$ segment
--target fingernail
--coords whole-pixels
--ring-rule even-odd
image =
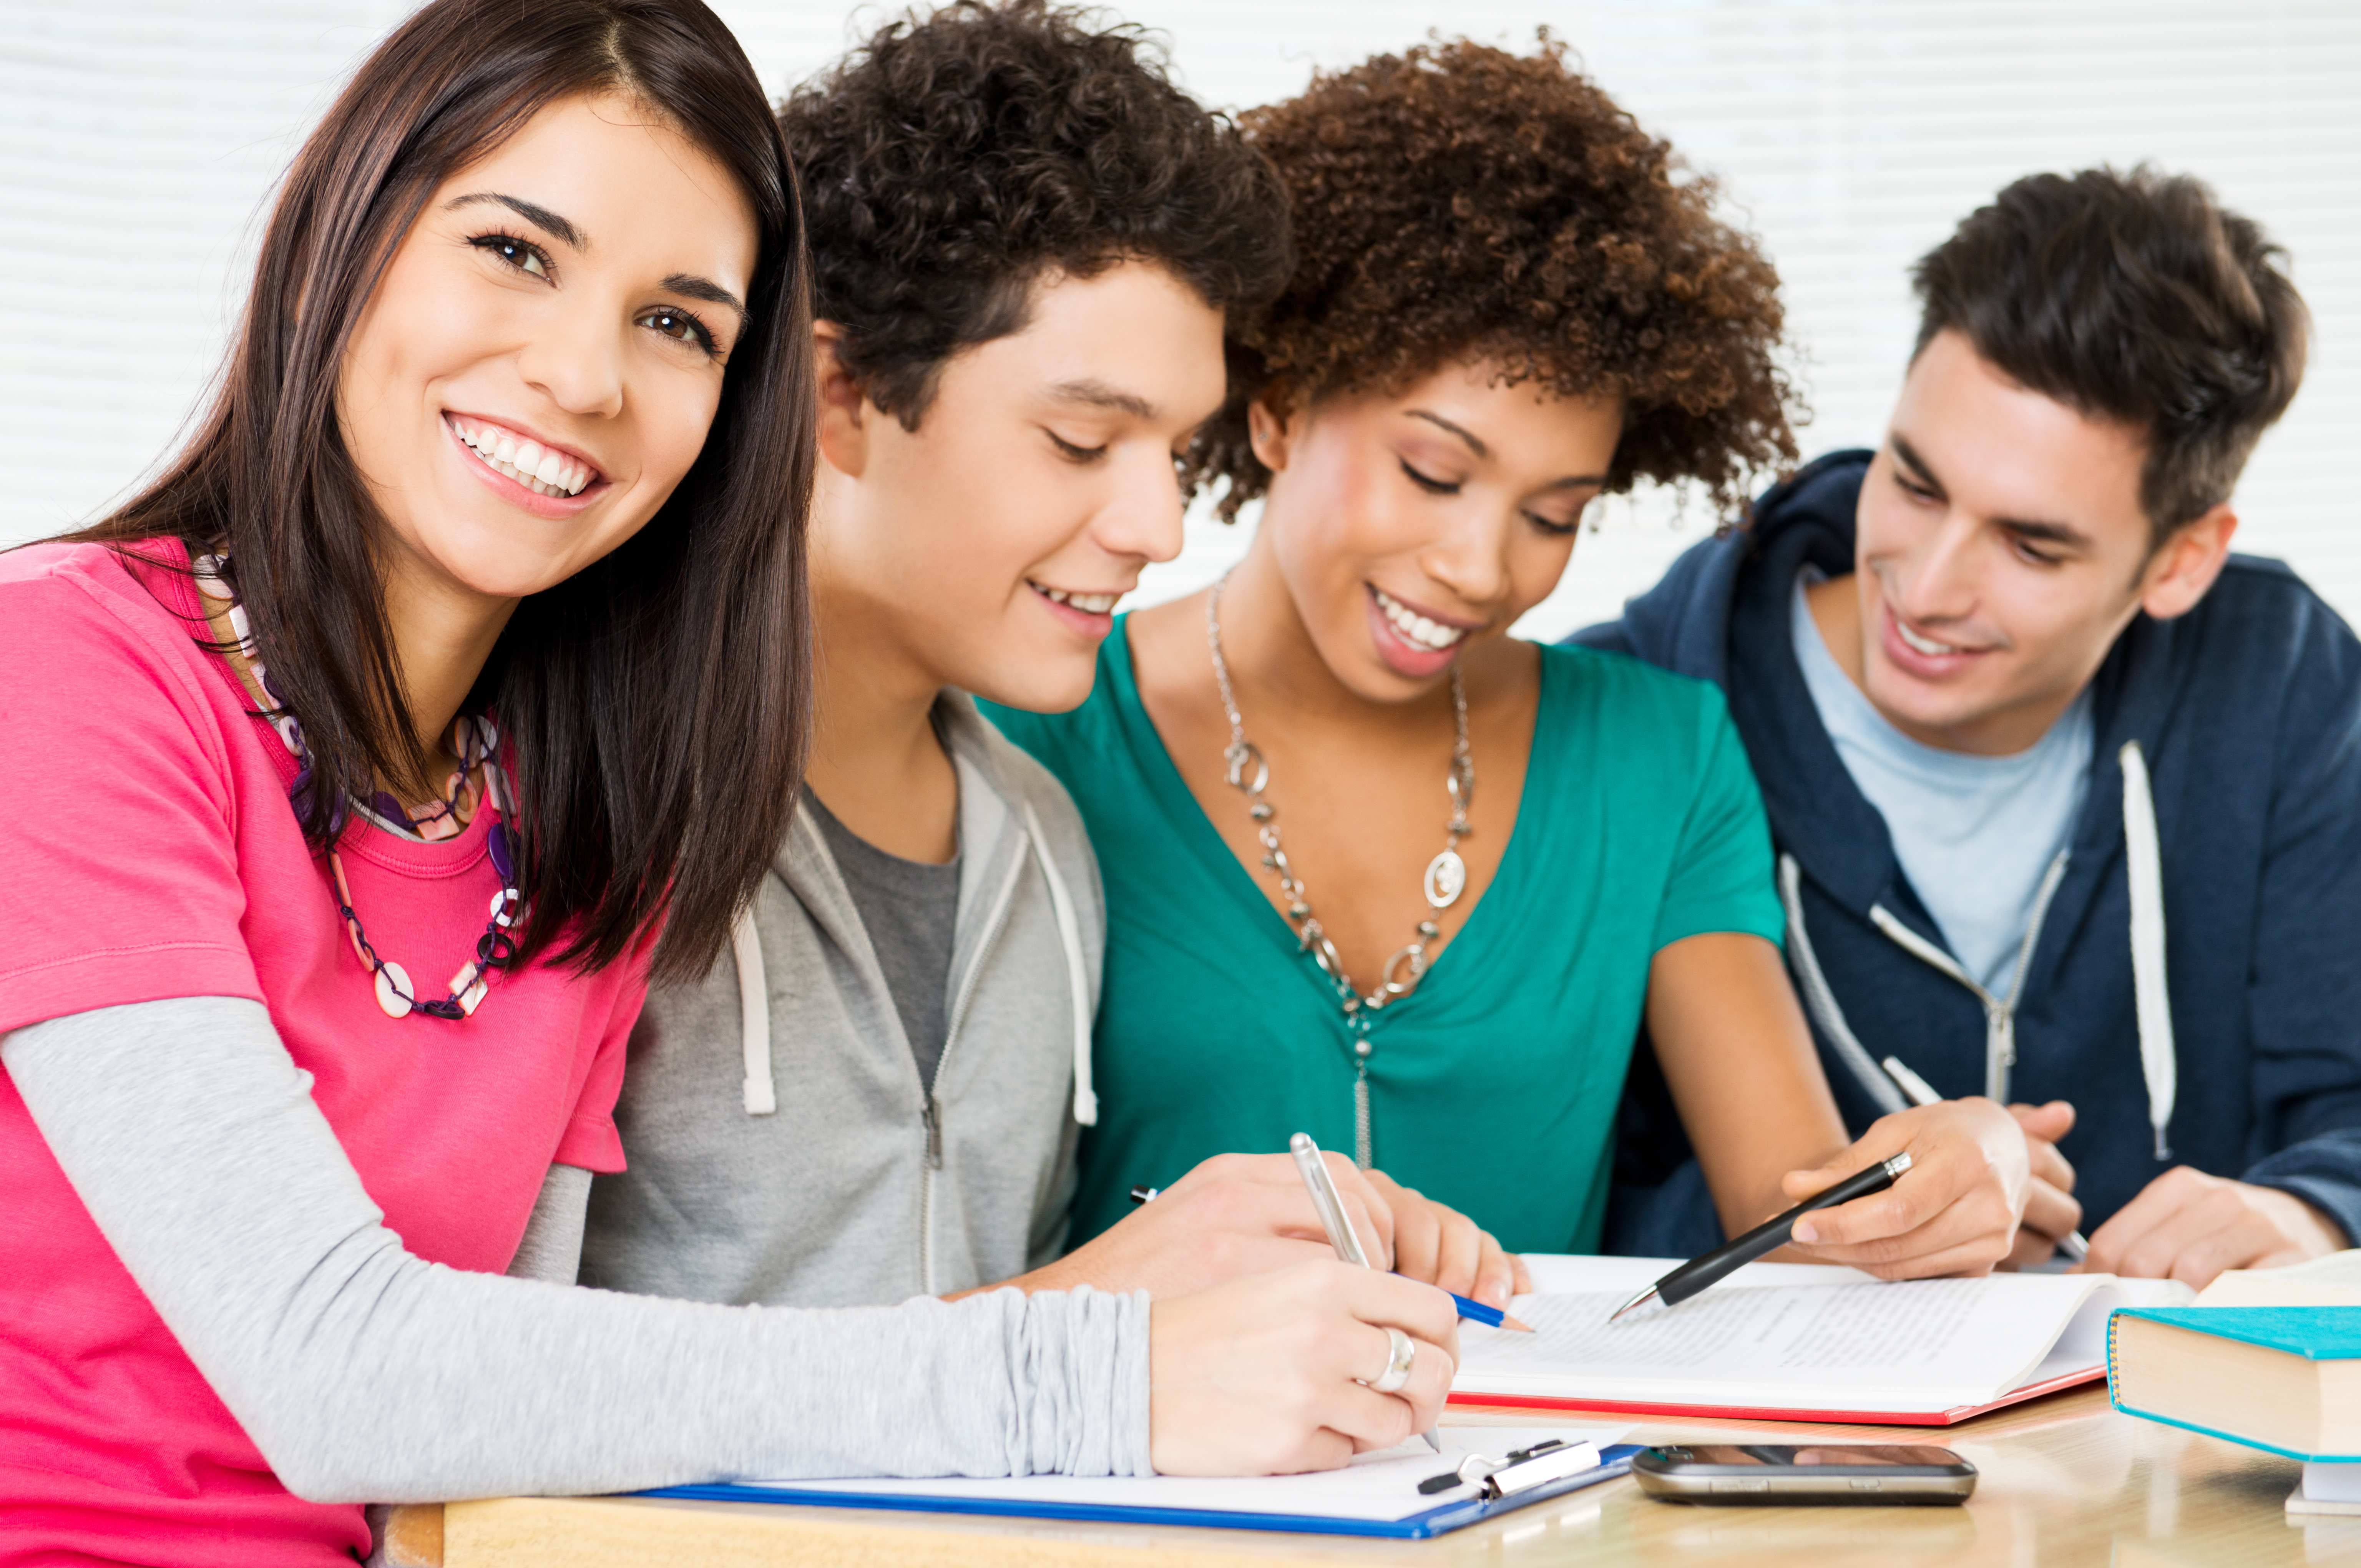
[[[1794,1239],[1806,1244],[1815,1243],[1818,1240],[1817,1233],[1808,1221],[1799,1220],[1792,1228],[1791,1234]]]

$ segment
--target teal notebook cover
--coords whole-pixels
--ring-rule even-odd
[[[2317,1362],[2361,1359],[2361,1307],[2175,1307],[2115,1310],[2109,1317],[2107,1335],[2107,1370],[2110,1398],[2116,1408],[2127,1414],[2198,1431],[2301,1460],[2345,1463],[2361,1461],[2361,1454],[2306,1453],[2268,1444],[2235,1432],[2202,1426],[2125,1405],[2122,1398],[2117,1372],[2117,1323],[2125,1317],[2148,1320],[2235,1342],[2259,1346]]]

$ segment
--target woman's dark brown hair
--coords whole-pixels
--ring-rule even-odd
[[[1535,382],[1562,396],[1621,399],[1627,414],[1607,488],[1624,490],[1636,478],[1700,481],[1721,506],[1736,507],[1759,470],[1795,456],[1778,355],[1783,321],[1776,274],[1751,238],[1715,217],[1711,181],[1677,179],[1674,155],[1575,69],[1547,32],[1528,57],[1461,40],[1433,43],[1317,77],[1302,95],[1240,116],[1251,142],[1272,160],[1288,190],[1298,263],[1284,293],[1232,334],[1232,401],[1191,453],[1191,476],[1200,483],[1226,478],[1223,515],[1263,493],[1269,478],[1248,443],[1246,403],[1268,391],[1289,406],[1367,389],[1397,389],[1450,362],[1488,359],[1510,383]]]
[[[226,546],[265,666],[309,742],[313,783],[297,806],[314,847],[328,847],[346,798],[369,799],[378,778],[412,784],[428,773],[405,697],[380,590],[387,534],[344,444],[335,410],[339,367],[361,309],[433,189],[556,102],[584,94],[620,93],[660,115],[736,178],[760,230],[747,327],[731,352],[717,411],[701,455],[664,506],[634,537],[595,565],[519,605],[466,706],[494,714],[513,750],[527,906],[518,953],[594,969],[618,960],[661,915],[658,973],[691,975],[708,965],[782,836],[801,773],[808,714],[803,524],[814,466],[808,289],[792,170],[759,82],[729,30],[697,0],[436,0],[410,17],[366,60],[294,159],[268,225],[252,291],[216,397],[190,444],[144,493],[77,539],[120,543],[177,535],[195,547]]]

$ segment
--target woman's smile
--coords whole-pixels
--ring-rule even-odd
[[[1369,624],[1379,656],[1395,673],[1411,679],[1428,679],[1450,667],[1470,632],[1481,628],[1446,620],[1390,596],[1373,585],[1367,585]]]
[[[539,439],[513,426],[474,416],[445,411],[444,422],[453,437],[460,460],[478,480],[501,499],[537,516],[554,520],[577,516],[615,488],[594,464],[574,451]]]

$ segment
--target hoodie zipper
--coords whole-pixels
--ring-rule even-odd
[[[1987,1016],[1987,1063],[1985,1094],[1998,1103],[2007,1104],[2011,1075],[2016,1058],[2015,1044],[2015,1013],[2021,999],[2031,959],[2050,904],[2063,878],[2071,851],[2061,850],[2049,864],[2037,889],[2006,999],[1997,998],[1968,973],[1954,957],[1909,928],[1881,905],[1872,905],[1869,917],[1891,940],[1969,989],[1984,1007]]]
[[[1029,859],[1029,847],[1020,828],[1019,839],[1009,872],[996,897],[984,934],[960,986],[947,1026],[944,1046],[930,1080],[923,1086],[922,1126],[925,1134],[925,1155],[921,1171],[919,1228],[921,1295],[936,1295],[933,1268],[932,1228],[936,1174],[943,1168],[942,1109],[936,1091],[950,1062],[987,959],[1007,919],[1016,887]]]

